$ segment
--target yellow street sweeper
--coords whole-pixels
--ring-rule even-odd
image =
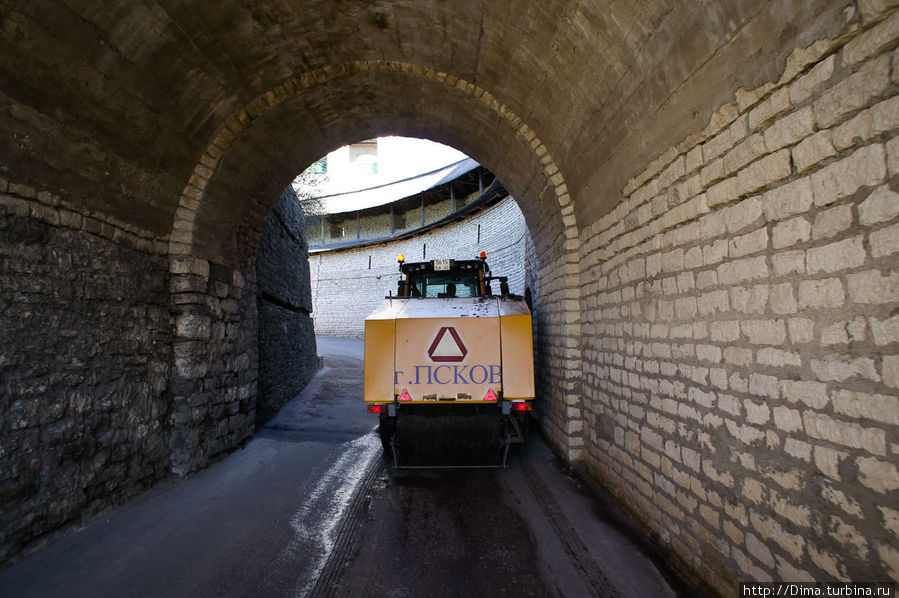
[[[388,296],[365,320],[364,377],[364,397],[369,413],[380,414],[380,433],[386,456],[398,467],[433,466],[505,466],[510,445],[526,440],[534,393],[532,327],[530,310],[522,298],[510,295],[506,278],[491,276],[483,251],[479,259],[467,260],[438,259],[425,262],[406,263],[402,255],[398,259],[402,277],[397,283],[397,294]],[[493,284],[498,283],[500,294],[492,294]]]

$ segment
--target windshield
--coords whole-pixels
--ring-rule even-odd
[[[412,287],[411,292],[413,297],[443,298],[448,297],[479,297],[479,289],[477,271],[468,272],[425,272],[415,273],[411,280]]]

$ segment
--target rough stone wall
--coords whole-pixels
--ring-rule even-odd
[[[258,392],[258,313],[255,275],[193,258],[184,258],[170,261],[170,292],[176,315],[176,337],[173,341],[174,365],[172,372],[172,431],[169,443],[173,473],[182,475],[204,467],[212,457],[237,446],[252,435],[256,417],[255,411]]]
[[[271,413],[307,381],[314,369],[315,347],[308,307],[295,312],[261,298],[257,307],[256,275],[194,259],[170,261],[164,254],[168,245],[137,229],[97,215],[87,215],[67,200],[0,178],[0,399],[0,562],[5,562],[50,531],[138,495],[170,472],[191,472],[248,438],[256,422],[258,377],[271,391],[257,408]],[[262,239],[262,296],[309,306],[309,286],[301,215],[287,203],[278,208],[271,234]],[[268,367],[260,370],[257,329],[266,343],[262,349]],[[303,364],[301,371],[277,371],[291,364]],[[173,330],[171,309],[177,314]]]
[[[734,595],[739,580],[899,579],[899,471],[899,315],[899,193],[899,52],[892,51],[899,38],[899,12],[836,41],[825,39],[790,56],[782,78],[752,91],[738,90],[735,103],[720,108],[707,127],[666,150],[627,185],[619,207],[583,230],[582,265],[586,455],[583,462],[690,572],[721,595]],[[880,16],[863,14],[865,24]]]
[[[168,306],[168,260],[154,250],[166,247],[106,221],[80,214],[74,206],[52,195],[0,179],[0,429],[0,563],[5,561],[48,531],[136,495],[168,473],[169,379],[172,334]]]
[[[315,330],[318,335],[362,338],[364,330],[364,319],[389,293],[396,294],[399,275],[396,258],[402,253],[409,262],[441,258],[474,259],[482,249],[487,252],[490,268],[495,275],[509,277],[510,292],[521,295],[525,293],[525,274],[529,267],[525,259],[525,250],[530,238],[523,217],[514,199],[510,197],[474,216],[412,238],[390,243],[352,249],[316,253],[310,256]],[[499,292],[498,283],[493,282],[494,292]]]
[[[310,314],[312,309],[305,223],[297,198],[289,187],[282,195],[269,217],[258,249],[256,267],[259,284],[258,302],[259,322],[259,395],[256,408],[256,420],[258,424],[266,422],[307,384],[317,368],[317,354],[313,324]]]

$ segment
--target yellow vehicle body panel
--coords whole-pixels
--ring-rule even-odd
[[[458,402],[482,403],[489,390],[498,398],[515,399],[532,399],[534,395],[533,350],[530,313],[522,301],[495,298],[439,299],[388,299],[365,320],[364,401],[378,403],[391,402],[406,391],[411,398],[411,403]]]
[[[443,400],[462,401],[482,401],[490,389],[497,396],[502,390],[502,377],[498,318],[397,318],[395,394],[401,395],[405,388],[414,402],[430,402]]]
[[[531,399],[535,396],[534,383],[532,325],[530,313],[518,315],[504,315],[499,318],[500,324],[503,388],[505,399]]]
[[[395,317],[398,309],[402,307],[398,302],[385,302],[366,319],[364,330],[365,337],[364,344],[364,401],[369,402],[388,402],[393,400],[394,374]]]

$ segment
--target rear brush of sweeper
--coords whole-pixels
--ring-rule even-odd
[[[398,415],[393,436],[389,445],[391,450],[387,455],[397,468],[460,468],[505,467],[509,446],[508,435],[504,433],[503,417],[495,405],[414,405],[406,408]]]

